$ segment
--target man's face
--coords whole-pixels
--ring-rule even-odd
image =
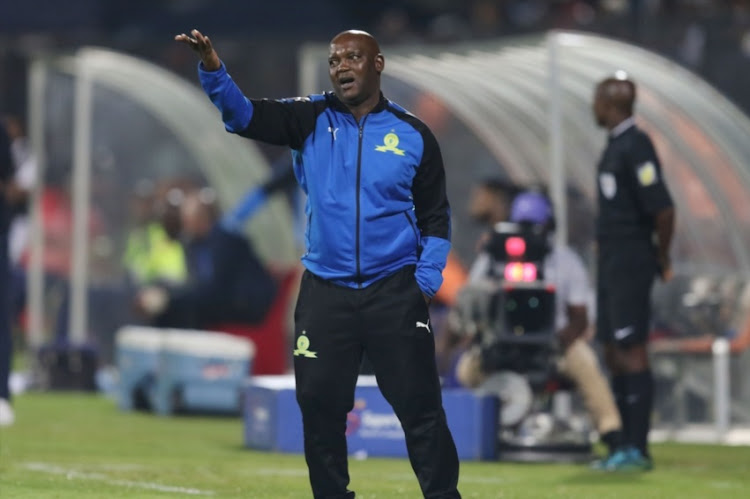
[[[331,42],[328,61],[329,65],[329,74],[335,93],[341,101],[348,105],[358,105],[380,91],[379,75],[384,66],[384,59],[377,51],[373,42],[368,37],[354,34],[344,34],[337,37]]]
[[[607,105],[605,97],[602,91],[601,87],[597,87],[595,94],[592,108],[596,124],[601,127],[606,126],[606,117]]]
[[[185,199],[180,207],[180,225],[182,232],[182,236],[189,241],[202,238],[210,231],[211,227],[210,221],[205,208],[196,196],[190,196]]]

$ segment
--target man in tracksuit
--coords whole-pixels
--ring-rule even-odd
[[[450,244],[449,206],[445,191],[445,177],[440,150],[433,134],[421,121],[381,95],[379,81],[385,62],[374,37],[362,31],[342,32],[331,41],[328,61],[330,78],[335,91],[303,98],[280,100],[248,100],[230,78],[207,37],[194,29],[190,35],[177,35],[176,40],[190,45],[200,56],[199,74],[203,88],[220,111],[227,131],[257,140],[292,147],[296,178],[307,195],[306,251],[302,258],[305,268],[295,312],[296,331],[295,366],[297,397],[303,418],[305,452],[314,498],[350,498],[345,431],[347,415],[354,405],[354,391],[363,352],[367,353],[375,371],[379,387],[401,421],[411,462],[425,498],[459,498],[457,487],[459,463],[442,404],[428,304],[440,286]]]

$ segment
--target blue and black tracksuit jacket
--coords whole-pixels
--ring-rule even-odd
[[[396,104],[381,96],[378,105],[359,122],[332,92],[284,100],[254,100],[245,97],[222,66],[218,71],[207,72],[199,65],[200,81],[207,94],[221,112],[226,129],[230,132],[272,144],[290,146],[293,152],[295,176],[307,196],[306,251],[302,258],[303,265],[315,275],[338,284],[355,288],[364,287],[408,265],[416,265],[415,277],[422,291],[432,297],[442,284],[442,273],[450,246],[450,215],[442,157],[436,139],[425,124]]]

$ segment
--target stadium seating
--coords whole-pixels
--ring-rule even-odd
[[[302,417],[295,396],[295,384],[293,375],[252,377],[245,386],[243,399],[244,433],[245,446],[253,449],[285,453],[303,453]],[[347,446],[350,454],[363,457],[407,457],[403,430],[398,419],[378,388],[374,376],[360,376],[357,382],[354,407],[347,417]],[[497,456],[497,439],[499,400],[491,395],[480,395],[465,389],[445,389],[442,394],[447,421],[452,433],[460,460],[495,460]]]

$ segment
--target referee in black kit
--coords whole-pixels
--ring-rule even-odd
[[[608,130],[608,143],[598,164],[599,212],[597,227],[598,257],[597,301],[597,336],[605,347],[605,359],[612,376],[612,386],[623,423],[623,446],[595,466],[606,471],[646,471],[653,467],[647,444],[653,398],[653,379],[650,369],[647,348],[650,320],[650,303],[651,289],[656,275],[666,282],[672,275],[669,252],[675,221],[674,207],[663,176],[661,166],[650,138],[635,125],[633,115],[636,92],[636,84],[618,72],[617,76],[603,80],[596,88],[593,110],[598,125]]]
[[[450,244],[450,216],[442,157],[435,137],[422,121],[382,95],[379,80],[386,63],[375,39],[367,33],[353,30],[340,33],[330,43],[327,63],[333,92],[283,100],[247,99],[232,80],[207,37],[195,30],[175,37],[200,55],[199,73],[202,86],[221,113],[226,130],[245,137],[291,147],[296,178],[307,195],[306,252],[302,258],[305,268],[295,312],[295,360],[296,396],[302,413],[305,453],[314,498],[352,498],[347,462],[346,419],[354,404],[354,392],[363,352],[367,352],[383,395],[392,406],[404,430],[409,457],[425,498],[460,499],[457,487],[459,468],[457,452],[445,418],[435,358],[435,348],[427,305],[440,286]]]

